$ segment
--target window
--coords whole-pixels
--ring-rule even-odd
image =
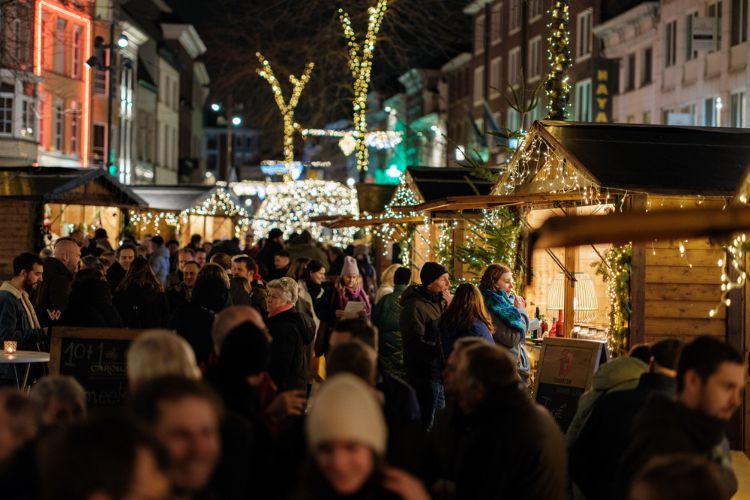
[[[173,83],[173,109],[178,110],[179,110],[180,95],[179,94],[179,82],[180,81],[176,80]]]
[[[689,105],[683,106],[680,111],[681,113],[690,115],[690,125],[695,125],[696,123],[696,106],[695,104],[691,104]]]
[[[485,15],[483,14],[475,17],[474,27],[475,31],[474,36],[474,41],[475,45],[474,50],[475,54],[481,53],[485,47]]]
[[[14,99],[12,94],[8,95],[0,95],[0,134],[12,134],[13,128],[13,109]]]
[[[577,31],[576,35],[577,37],[577,58],[580,59],[591,55],[592,47],[592,10],[588,10],[578,14]]]
[[[641,86],[647,85],[652,83],[652,47],[648,47],[642,51],[641,66]]]
[[[747,106],[746,99],[746,95],[745,91],[741,91],[732,93],[731,98],[730,127],[743,128],[747,126],[746,115]]]
[[[57,98],[55,102],[55,106],[54,117],[55,121],[54,126],[54,150],[58,152],[63,152],[63,142],[64,112],[63,99]]]
[[[502,11],[503,3],[498,3],[493,5],[491,11],[491,39],[492,43],[497,43],[501,41],[503,32],[502,23]]]
[[[105,166],[106,143],[107,135],[106,124],[94,124],[93,129],[93,146],[92,150],[93,156],[93,165],[102,168]]]
[[[163,101],[166,106],[170,106],[171,104],[170,89],[171,88],[170,79],[168,75],[165,75],[164,80],[164,85],[162,86],[164,94],[164,101]]]
[[[531,121],[531,125],[535,121],[541,120],[540,119],[542,105],[541,107],[541,101],[537,101],[537,105],[533,108],[529,114]],[[531,104],[530,100],[527,104],[527,106]]]
[[[38,137],[39,141],[39,145],[42,150],[46,150],[46,131],[45,129],[47,121],[47,94],[40,92],[38,101],[39,103],[39,132]]]
[[[15,58],[17,62],[24,62],[23,51],[22,28],[20,18],[16,18],[14,21],[14,40]]]
[[[82,50],[82,29],[80,26],[76,26],[74,30],[73,39],[73,56],[72,61],[71,76],[74,78],[80,78],[82,74],[81,68]]]
[[[635,73],[636,69],[636,54],[630,54],[626,57],[625,78],[625,92],[631,91],[635,89],[635,85],[636,77]]]
[[[520,129],[520,116],[517,110],[513,108],[508,108],[507,117],[507,126],[510,132],[517,131]]]
[[[490,77],[490,86],[489,95],[490,99],[494,99],[500,96],[499,90],[502,90],[502,58],[498,57],[491,60]]]
[[[65,74],[65,55],[66,27],[67,21],[61,17],[57,17],[57,26],[54,43],[54,71],[61,74]]]
[[[583,81],[576,83],[575,104],[575,113],[576,121],[591,121],[592,118],[591,113],[591,78]]]
[[[21,136],[29,139],[33,139],[35,135],[36,118],[32,101],[25,98],[21,101],[22,107],[22,129],[20,134]]]
[[[179,145],[177,137],[177,128],[172,128],[173,142],[173,158],[172,167],[175,171],[178,166],[178,160],[179,156],[178,149],[178,145]]]
[[[75,155],[81,154],[80,153],[79,145],[80,141],[80,121],[78,104],[76,102],[72,102],[71,105],[72,110],[71,114],[70,135],[70,154]]]
[[[643,123],[646,124],[651,124],[651,111],[644,111],[643,114]]]
[[[520,66],[521,63],[520,58],[521,54],[520,47],[515,47],[509,51],[508,83],[515,88],[520,82],[519,78]]]
[[[109,74],[107,70],[96,69],[94,72],[94,91],[95,95],[106,96],[109,88]],[[109,66],[110,61],[109,60],[110,55],[109,51],[103,51],[104,56],[105,66]]]
[[[42,68],[49,69],[50,61],[49,55],[50,51],[49,38],[50,31],[49,14],[45,10],[41,15],[41,44],[40,50]]]
[[[520,29],[521,25],[521,0],[510,0],[509,25],[509,33],[512,34],[516,31]]]
[[[665,24],[665,30],[665,67],[670,67],[676,65],[676,20]]]
[[[529,71],[529,80],[541,77],[542,41],[541,36],[537,36],[529,41],[528,63]]]
[[[692,34],[693,18],[698,18],[698,14],[699,13],[695,12],[686,16],[686,61],[698,58],[698,52],[695,50],[693,50],[692,41]]]
[[[542,15],[542,0],[528,0],[529,12],[529,23],[532,23],[540,19]]]
[[[481,66],[474,69],[474,93],[473,100],[475,105],[480,104],[484,96],[484,66]]]
[[[721,51],[722,12],[722,1],[708,5],[708,17],[715,19],[715,47],[714,51]]]
[[[716,127],[720,122],[720,114],[721,102],[720,98],[707,98],[704,102],[704,126]]]
[[[734,46],[739,44],[748,40],[747,31],[748,33],[748,6],[749,0],[732,0],[732,8],[731,17],[732,21],[731,28],[731,45]]]

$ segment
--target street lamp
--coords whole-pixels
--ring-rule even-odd
[[[129,45],[129,41],[128,37],[123,34],[119,37],[117,44],[120,48],[124,48],[128,46]]]
[[[242,119],[239,117],[236,116],[232,118],[232,124],[236,126],[238,126],[242,123]]]
[[[221,109],[219,104],[214,103],[211,105],[211,109],[215,112],[217,112]]]

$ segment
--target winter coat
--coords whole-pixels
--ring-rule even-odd
[[[231,240],[224,240],[212,246],[211,251],[207,257],[209,259],[218,253],[225,253],[231,257],[242,253],[238,242],[234,242]]]
[[[738,483],[733,471],[726,439],[727,422],[711,417],[700,411],[689,409],[681,403],[659,394],[652,394],[633,422],[630,442],[620,464],[611,498],[624,500],[635,474],[651,459],[658,457],[677,454],[695,454],[705,458],[716,467],[720,475],[727,499],[731,498],[737,490]]]
[[[421,415],[416,393],[412,387],[408,385],[405,381],[389,372],[382,362],[378,359],[376,389],[382,393],[385,398],[384,413],[405,420],[421,423]]]
[[[48,327],[52,325],[52,322],[47,311],[63,311],[67,306],[73,274],[61,261],[53,257],[44,259],[43,281],[38,285],[33,297],[33,304],[39,322],[42,327]]]
[[[236,281],[230,276],[230,290],[229,288],[230,296],[232,301],[232,305],[240,305],[253,306],[252,297],[245,289],[243,285]]]
[[[453,351],[455,343],[458,339],[465,337],[478,337],[484,340],[490,345],[494,345],[493,338],[487,325],[480,319],[476,319],[474,323],[465,331],[460,331],[456,328],[449,328],[445,326],[439,329],[439,336],[436,348],[436,357],[438,367],[441,373],[445,369],[447,361]],[[459,318],[458,323],[460,325],[462,318]]]
[[[113,298],[113,303],[119,314],[125,327],[137,329],[157,329],[166,327],[169,316],[169,304],[165,293],[144,288],[132,283],[127,289],[116,293]]]
[[[266,322],[268,327],[268,331],[273,340],[271,344],[271,358],[269,373],[280,392],[296,389],[307,389],[309,366],[306,346],[312,343],[315,335],[314,323],[310,317],[290,309],[269,317]]]
[[[36,350],[35,344],[45,339],[46,334],[42,328],[33,328],[22,301],[19,290],[17,295],[10,291],[0,290],[0,341],[14,341],[18,342],[17,350]],[[14,286],[7,282],[9,286]]]
[[[124,278],[127,273],[127,271],[123,268],[119,262],[114,262],[107,271],[106,278],[111,287],[111,292],[113,296],[116,292],[116,290],[120,283]]]
[[[330,264],[330,268],[329,273],[332,276],[340,276],[341,274],[346,256],[347,255],[343,254],[338,256],[334,262]]]
[[[456,500],[483,499],[563,500],[565,491],[566,467],[564,440],[560,428],[548,411],[530,400],[525,390],[513,383],[490,394],[472,414],[464,415],[457,405],[449,406],[437,415],[433,429],[432,439],[442,478],[456,483]]]
[[[408,378],[442,380],[436,364],[436,353],[437,323],[444,310],[442,295],[432,292],[422,285],[410,285],[402,294],[399,301],[402,308],[400,315],[400,326],[404,349],[404,360],[405,370]]]
[[[570,476],[587,500],[607,500],[613,497],[614,480],[619,462],[628,447],[633,422],[637,414],[644,406],[648,397],[654,393],[662,394],[670,399],[674,398],[676,390],[676,379],[659,374],[645,373],[640,377],[638,386],[634,389],[617,391],[605,394],[597,400],[588,419],[569,453],[569,466]],[[610,432],[618,428],[618,432]],[[608,436],[603,441],[602,436]]]
[[[164,287],[166,291],[169,291],[179,284],[183,281],[183,273],[179,270],[168,274],[165,280]]]
[[[264,319],[264,321],[267,316],[267,305],[266,300],[268,293],[267,289],[265,285],[262,281],[257,280],[253,280],[251,284],[252,287],[251,292],[251,301],[253,306],[260,311]]]
[[[117,310],[112,302],[111,288],[108,282],[101,280],[85,280],[73,283],[67,307],[60,316],[58,324],[64,326],[109,328],[123,328],[123,323]]]
[[[279,251],[284,249],[284,247],[275,241],[268,240],[264,246],[259,251],[255,260],[264,264],[271,276],[267,277],[263,277],[267,280],[274,275],[275,268],[274,263],[274,254]]]
[[[381,285],[378,289],[376,293],[375,300],[375,305],[386,295],[393,293],[395,286]],[[408,285],[402,285],[404,288]]]
[[[183,283],[180,283],[175,286],[166,292],[171,312],[173,312],[180,306],[190,301],[191,294]]]
[[[290,262],[294,262],[294,260],[301,257],[305,257],[310,259],[320,261],[325,267],[327,273],[330,268],[330,265],[324,252],[319,248],[311,244],[296,244],[292,245],[288,245],[285,249],[290,253]]]
[[[169,250],[163,246],[158,246],[148,259],[153,272],[159,282],[163,285],[165,284],[167,275],[170,269],[169,257],[170,258]]]
[[[307,284],[304,279],[298,280],[298,299],[295,305],[295,311],[306,314],[312,318],[315,328],[316,333],[320,324],[320,320],[315,313],[313,303],[319,298],[323,296],[324,291],[321,287],[320,293],[315,297],[311,297],[310,293],[308,290]]]
[[[189,342],[195,353],[197,364],[207,366],[209,355],[213,350],[213,340],[211,336],[211,331],[215,315],[224,308],[229,297],[229,292],[224,281],[220,279],[206,280],[196,284],[189,302],[180,306],[174,311],[169,319],[168,328],[174,330]]]
[[[391,370],[401,374],[404,370],[403,363],[403,347],[400,322],[400,315],[402,308],[399,301],[403,293],[406,289],[408,285],[396,285],[392,293],[384,295],[373,307],[372,318],[373,324],[377,327],[379,332],[378,341],[378,349],[379,357],[384,360]]]

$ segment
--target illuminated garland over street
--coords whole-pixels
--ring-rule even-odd
[[[131,209],[130,212],[129,217],[132,224],[140,226],[140,231],[145,231],[153,222],[156,234],[160,234],[161,231],[160,224],[162,220],[168,226],[176,228],[179,226],[179,219],[173,212],[161,212],[157,215],[151,213],[153,212],[139,213]]]
[[[303,74],[299,80],[293,75],[289,75],[289,80],[294,86],[293,92],[288,104],[285,102],[279,81],[275,77],[272,69],[268,61],[258,52],[256,55],[261,63],[262,67],[257,69],[257,73],[271,84],[276,102],[282,114],[284,122],[284,159],[285,163],[290,163],[294,162],[293,137],[294,130],[299,128],[298,124],[294,122],[294,111],[299,102],[300,95],[309,79],[314,63],[310,62],[306,66]],[[284,175],[284,181],[290,181],[293,177],[288,173]]]
[[[340,137],[339,146],[347,157],[356,149],[356,139],[353,137],[357,134],[353,131],[310,129],[305,129],[301,131],[303,136]],[[372,131],[365,134],[365,145],[368,147],[374,147],[381,150],[391,149],[402,142],[403,133],[399,131]]]
[[[567,120],[567,108],[570,96],[570,84],[568,80],[567,71],[571,64],[569,49],[569,0],[553,0],[552,18],[548,28],[550,28],[549,47],[549,59],[552,64],[546,85],[546,92],[549,98],[549,110],[548,119],[553,120]]]
[[[385,12],[387,8],[388,0],[378,0],[377,6],[369,9],[369,17],[368,30],[362,47],[362,53],[360,57],[360,47],[358,43],[348,14],[339,8],[339,14],[349,46],[349,66],[355,79],[354,90],[354,100],[353,104],[358,170],[367,171],[369,153],[365,141],[367,126],[365,116],[368,90],[371,76],[372,58],[378,32]]]
[[[246,232],[250,222],[248,214],[244,208],[235,204],[230,195],[224,188],[219,188],[213,196],[207,199],[199,206],[183,210],[179,216],[186,225],[189,221],[189,215],[206,216],[215,216],[238,217],[239,219],[235,226],[235,236],[240,237]]]

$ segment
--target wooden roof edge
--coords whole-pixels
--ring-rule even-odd
[[[349,219],[355,216],[352,214],[332,215],[328,214],[326,215],[322,215],[310,217],[308,220],[311,222],[317,222],[315,223],[333,221],[343,219]]]
[[[69,191],[93,181],[99,180],[108,183],[118,191],[118,194],[124,195],[134,202],[128,205],[122,204],[112,205],[115,206],[137,206],[148,207],[147,203],[128,187],[119,182],[116,178],[110,175],[102,169],[96,168],[91,168],[80,176],[46,193],[42,196],[42,200],[46,203],[53,202],[61,198]]]
[[[400,224],[414,222],[419,222],[423,221],[423,217],[405,217],[399,218],[391,217],[381,219],[377,218],[367,219],[342,219],[327,223],[323,223],[324,226],[333,229],[338,229],[350,227],[364,227],[385,224]]]
[[[540,194],[516,195],[493,195],[471,196],[462,196],[448,197],[417,205],[392,207],[393,211],[399,213],[420,212],[442,210],[458,210],[479,209],[496,208],[504,206],[519,205],[530,203],[543,202],[567,201],[581,199],[580,193],[538,193]]]

